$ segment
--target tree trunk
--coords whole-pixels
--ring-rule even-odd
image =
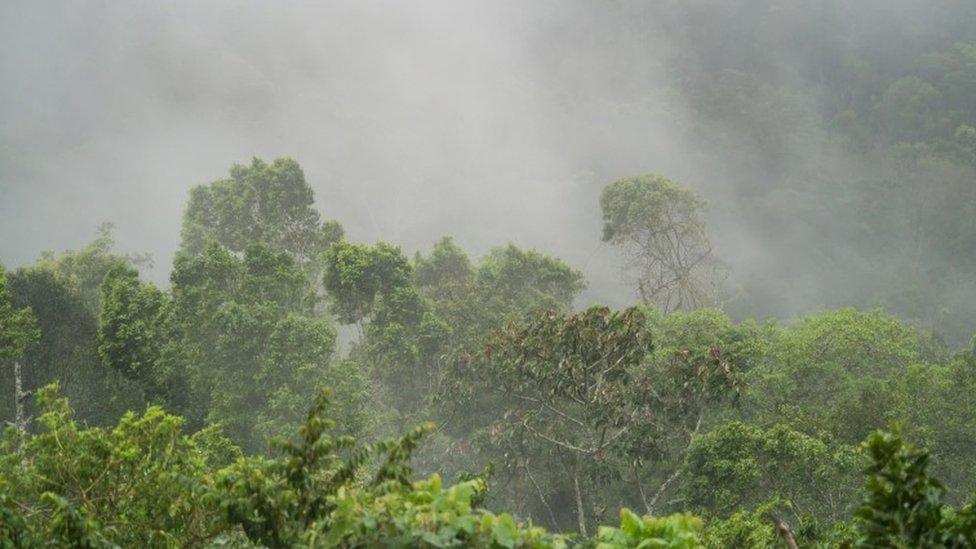
[[[789,549],[798,549],[798,546],[795,540],[795,537],[789,525],[774,515],[768,515],[772,521],[777,532],[783,541],[785,546]]]
[[[27,430],[28,422],[25,409],[25,401],[29,393],[25,393],[23,390],[22,371],[21,366],[19,361],[14,361],[15,392],[16,420],[16,428],[21,435],[26,434]]]
[[[556,531],[560,530],[554,511],[546,499],[544,494],[541,488],[534,478],[526,463],[524,467],[527,476],[535,488],[541,501],[548,512],[550,518],[552,530]]]
[[[675,469],[672,473],[659,487],[650,502],[644,501],[648,514],[653,514],[658,501],[668,488],[682,473],[682,468],[688,452],[692,445],[700,429],[702,421],[702,414],[698,415],[694,429],[688,435],[688,443],[684,450],[682,461],[677,464]],[[644,496],[642,489],[641,496]]]
[[[574,463],[574,472],[573,476],[577,509],[579,532],[584,537],[588,537],[586,526],[585,514],[579,480],[579,464],[578,457]]]
[[[647,499],[638,470],[637,465],[632,465],[632,470],[634,474],[635,478],[635,482],[637,486],[641,500],[644,506],[646,514],[652,514],[652,508]]]
[[[681,464],[679,464],[669,477],[660,485],[650,502],[645,504],[647,508],[648,514],[654,514],[656,505],[658,501],[668,488],[682,473]]]

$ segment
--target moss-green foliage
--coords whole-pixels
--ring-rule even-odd
[[[376,300],[408,285],[412,272],[412,267],[397,247],[382,242],[372,246],[359,245],[343,241],[330,247],[325,256],[324,288],[332,295],[337,316],[344,323],[360,322],[370,314]]]
[[[687,224],[689,229],[702,228],[702,221],[699,216],[704,203],[698,196],[665,177],[658,175],[643,175],[637,177],[619,180],[611,184],[601,193],[600,202],[603,213],[603,239],[607,241],[625,241],[640,232],[653,233],[655,229],[670,221],[670,215],[676,215],[676,222]]]
[[[893,432],[874,432],[860,445],[870,462],[864,471],[866,477],[863,499],[854,514],[854,519],[843,534],[844,546],[869,547],[971,547],[976,541],[976,511],[972,503],[956,509],[946,503],[944,485],[929,473],[930,455],[907,442],[896,427]],[[836,529],[832,539],[841,538]]]
[[[575,297],[586,285],[580,272],[568,266],[561,260],[533,250],[523,250],[510,244],[493,250],[478,264],[475,275],[487,308],[501,317],[512,311],[543,307],[558,308],[570,306]]]
[[[270,163],[254,158],[249,165],[234,165],[230,170],[230,177],[192,188],[184,216],[180,254],[194,256],[204,252],[210,244],[216,242],[234,252],[242,252],[250,245],[261,243],[288,253],[303,267],[309,267],[328,246],[342,238],[342,228],[335,222],[322,222],[319,213],[313,206],[313,191],[306,182],[303,171],[294,159],[279,158]]]
[[[132,380],[142,383],[151,395],[161,397],[165,401],[173,401],[176,395],[171,395],[165,386],[169,380],[162,377],[163,372],[156,368],[165,340],[161,331],[168,301],[167,296],[154,286],[140,283],[137,270],[119,265],[106,273],[102,285],[102,294],[98,336],[98,350],[104,364]]]
[[[21,524],[19,535],[49,542],[87,546],[172,546],[197,544],[223,529],[216,502],[212,497],[216,462],[208,449],[214,446],[212,433],[207,430],[192,436],[182,434],[183,420],[152,406],[142,414],[128,413],[112,428],[87,428],[77,423],[66,401],[57,396],[52,386],[41,391],[38,398],[42,413],[38,420],[38,431],[24,441],[22,452],[13,451],[18,439],[12,431],[3,443],[3,454],[0,460],[0,486],[5,513],[16,513],[15,520]]]
[[[809,316],[785,328],[771,340],[772,346],[761,364],[750,375],[750,398],[769,422],[788,420],[800,430],[812,434],[825,433],[849,444],[856,444],[875,429],[883,428],[893,419],[891,412],[899,396],[893,393],[888,382],[906,375],[912,366],[923,363],[928,353],[927,342],[918,331],[894,317],[877,310],[865,312],[845,309]]]
[[[863,446],[873,461],[866,471],[868,476],[866,487],[867,495],[857,512],[859,536],[856,545],[864,547],[930,547],[952,545],[954,541],[964,542],[973,532],[963,533],[960,540],[950,539],[952,526],[943,515],[943,485],[928,474],[929,455],[912,448],[897,434],[879,432],[871,435]]]
[[[172,303],[161,330],[167,336],[157,368],[163,372],[184,372],[192,391],[188,405],[193,421],[199,425],[209,421],[221,421],[233,439],[251,450],[261,449],[267,437],[285,432],[300,421],[303,409],[312,398],[314,386],[306,381],[330,376],[329,364],[335,349],[336,332],[329,319],[315,313],[317,297],[309,288],[306,275],[289,253],[274,250],[263,244],[249,245],[241,257],[213,242],[201,255],[178,257],[173,274]]]
[[[11,293],[8,287],[8,279],[2,266],[0,266],[0,360],[19,359],[26,352],[28,345],[39,337],[39,332],[36,325],[36,320],[29,308],[17,309],[11,302]]]
[[[47,545],[71,547],[249,545],[276,547],[572,547],[621,548],[776,547],[787,536],[804,546],[915,547],[969,547],[976,539],[976,513],[971,505],[956,509],[944,503],[942,485],[927,473],[928,455],[908,445],[898,433],[875,432],[863,445],[868,461],[864,497],[852,519],[826,524],[806,523],[798,515],[800,498],[789,501],[775,497],[748,510],[737,510],[726,518],[705,520],[686,513],[663,517],[639,516],[623,507],[618,526],[600,525],[592,538],[551,532],[505,513],[494,513],[480,507],[489,484],[480,476],[445,487],[438,475],[415,481],[409,460],[431,425],[422,426],[399,438],[365,445],[338,433],[328,414],[332,406],[327,393],[320,394],[294,439],[277,439],[273,456],[245,456],[214,427],[186,436],[181,419],[152,406],[141,414],[127,413],[114,428],[82,427],[53,385],[39,392],[41,415],[37,432],[23,439],[11,430],[0,447],[0,545],[12,547]],[[800,518],[790,527],[785,515]]]
[[[840,520],[849,514],[858,489],[857,472],[861,467],[861,460],[853,448],[842,445],[830,445],[781,425],[765,429],[735,421],[721,425],[696,439],[689,450],[685,464],[684,501],[689,508],[715,516],[725,517],[743,509],[752,509],[774,498],[781,498],[796,510],[831,521]]]
[[[595,544],[599,547],[697,547],[701,520],[685,514],[659,519],[621,511],[621,527],[603,527],[594,541],[552,533],[504,514],[495,514],[477,507],[487,485],[479,478],[444,487],[438,476],[413,482],[410,456],[430,426],[419,427],[401,438],[362,446],[351,437],[331,434],[336,424],[325,415],[330,405],[327,394],[320,395],[294,440],[277,440],[278,455],[245,457],[214,428],[191,435],[182,434],[182,420],[152,406],[142,414],[128,413],[113,429],[85,428],[77,423],[66,401],[56,396],[56,386],[40,392],[40,430],[25,441],[23,453],[11,451],[18,437],[4,439],[0,474],[0,545],[13,547],[47,545],[72,547],[246,545],[277,547],[365,547],[378,545],[396,547],[520,547],[555,548]]]

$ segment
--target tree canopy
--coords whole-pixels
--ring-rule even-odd
[[[721,265],[712,253],[703,216],[704,201],[691,191],[662,176],[646,175],[619,180],[607,186],[600,195],[600,203],[603,214],[603,240],[619,246],[627,258],[629,270],[633,272],[639,297],[646,304],[656,304],[664,313],[717,305],[719,301],[724,280]]]

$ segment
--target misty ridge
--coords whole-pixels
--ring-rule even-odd
[[[976,5],[969,0],[722,0],[433,2],[9,2],[0,7],[0,286],[0,419],[10,426],[0,440],[0,546],[143,546],[814,547],[970,547],[976,539],[976,408],[967,395],[976,383]]]

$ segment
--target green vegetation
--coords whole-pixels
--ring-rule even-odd
[[[976,447],[968,441],[976,411],[966,394],[975,384],[976,347],[954,352],[930,332],[877,310],[830,310],[789,323],[733,321],[722,310],[696,308],[682,276],[659,279],[679,300],[615,310],[600,306],[574,311],[573,302],[585,284],[581,274],[557,258],[509,244],[474,261],[448,237],[411,259],[390,243],[357,244],[336,236],[313,257],[274,226],[294,213],[275,211],[271,201],[247,232],[196,231],[177,256],[168,290],[140,281],[139,259],[115,255],[108,232],[83,251],[45,257],[36,265],[0,275],[0,318],[6,413],[12,425],[3,441],[0,481],[5,543],[18,547],[52,542],[75,546],[283,546],[690,547],[807,545],[964,546],[974,540]],[[700,199],[675,183],[656,176],[614,182],[603,195],[609,241],[665,248],[677,239],[705,249]],[[308,190],[294,161],[231,170],[258,197],[285,180]],[[230,184],[223,180],[194,191],[186,224],[199,228],[199,198]],[[345,353],[338,352],[338,323],[358,327]]]
[[[774,501],[709,522],[688,513],[665,517],[639,516],[626,508],[619,509],[619,526],[600,525],[594,538],[572,534],[555,534],[505,513],[496,514],[481,507],[490,490],[485,478],[477,477],[445,487],[439,475],[413,481],[412,453],[433,425],[420,426],[402,437],[363,445],[351,436],[336,435],[336,424],[327,415],[331,405],[327,391],[320,394],[294,438],[274,440],[275,452],[269,456],[246,456],[215,427],[184,435],[184,421],[153,405],[142,414],[126,413],[114,428],[82,427],[54,385],[39,391],[40,416],[36,433],[27,435],[11,428],[1,443],[0,471],[0,543],[10,547],[55,546],[74,547],[175,546],[357,547],[383,545],[406,547],[640,547],[771,546],[780,541],[796,546],[795,534],[774,512],[779,506],[794,512],[800,499]],[[866,547],[966,547],[976,539],[976,511],[971,505],[957,510],[944,503],[942,485],[927,473],[928,454],[909,447],[900,436],[878,432],[862,445],[871,462],[866,472],[865,494],[852,523],[835,522],[828,530],[800,530],[803,543],[841,542]],[[802,439],[777,431],[766,448],[787,444],[796,456],[807,453]],[[776,478],[785,485],[804,479]]]
[[[692,192],[661,176],[648,175],[617,181],[605,188],[600,198],[604,222],[603,239],[623,248],[635,277],[639,295],[644,304],[656,304],[663,313],[712,306],[719,304],[724,276],[722,267],[713,255],[702,216],[704,202]]]
[[[749,237],[774,261],[745,262],[719,251],[718,256],[736,264],[738,287],[726,304],[729,312],[753,317],[782,316],[813,309],[882,306],[901,317],[938,329],[952,344],[964,345],[973,334],[972,319],[976,313],[974,205],[976,201],[976,140],[976,13],[971,2],[955,0],[867,0],[855,2],[780,0],[760,2],[689,0],[630,6],[637,21],[657,21],[650,29],[629,28],[636,36],[660,34],[668,46],[667,67],[675,76],[669,90],[677,105],[687,105],[688,118],[678,120],[682,139],[699,154],[690,162],[701,162],[696,182],[712,206],[713,224]],[[634,105],[642,91],[633,91]]]
[[[356,242],[320,213],[300,165],[289,157],[234,166],[227,177],[191,190],[169,284],[156,286],[141,277],[148,258],[118,254],[108,225],[82,250],[43,254],[35,264],[0,272],[0,419],[9,424],[0,439],[0,547],[523,547],[527,548],[870,547],[973,547],[976,541],[976,316],[976,11],[959,1],[910,22],[887,20],[874,0],[846,8],[837,3],[769,2],[742,11],[737,2],[692,1],[655,3],[677,49],[669,63],[686,66],[676,93],[688,107],[687,136],[738,183],[723,195],[705,183],[692,187],[655,173],[610,180],[599,196],[603,240],[618,253],[637,302],[618,308],[580,302],[588,282],[578,267],[544,252],[504,243],[475,258],[449,236],[411,254],[390,242]],[[749,266],[718,247],[724,236],[709,232],[713,215],[735,217],[777,252],[782,264]],[[876,14],[892,47],[868,48],[842,14]],[[807,231],[825,231],[837,248],[809,249]],[[839,285],[838,263],[870,283]],[[814,312],[784,320],[793,298]],[[769,53],[785,49],[799,62],[789,68]],[[702,196],[722,196],[717,214]],[[827,296],[809,288],[845,288]]]

